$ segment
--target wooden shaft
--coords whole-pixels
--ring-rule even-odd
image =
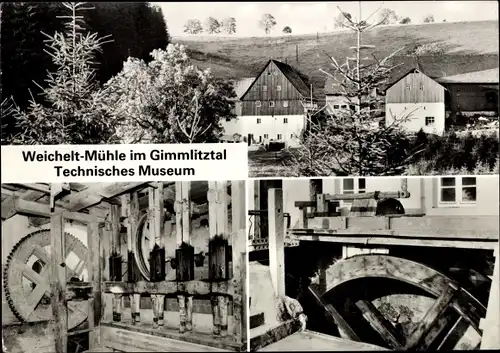
[[[213,334],[218,335],[219,335],[221,330],[220,313],[220,309],[218,303],[218,297],[216,296],[212,296],[211,301],[212,312],[213,322]]]
[[[186,331],[186,321],[187,317],[186,308],[186,299],[184,295],[177,295],[179,308],[180,326],[180,332],[183,333]]]
[[[218,296],[217,299],[218,299],[218,303],[220,319],[220,334],[222,337],[227,336],[228,332],[228,298],[224,296]]]
[[[164,312],[165,296],[163,295],[157,295],[158,313],[158,324],[160,327],[164,326]]]
[[[192,321],[193,301],[193,296],[187,296],[185,300],[186,302],[186,331],[192,331],[193,326]]]
[[[153,328],[158,328],[159,313],[158,296],[156,295],[151,295],[152,304],[153,314]]]
[[[122,298],[122,294],[114,294],[113,297],[113,321],[118,322],[122,321],[121,320],[121,314]]]
[[[376,195],[379,199],[390,198],[410,198],[410,192],[399,191],[394,192],[374,192],[355,194],[325,194],[325,200],[353,200],[368,199],[372,199],[376,197]]]

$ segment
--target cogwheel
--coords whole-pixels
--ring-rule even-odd
[[[50,230],[40,230],[24,236],[13,248],[7,258],[3,274],[3,285],[7,302],[14,315],[22,322],[50,321],[53,317],[50,302],[50,250],[51,243]],[[65,233],[65,246],[67,279],[74,278],[81,278],[83,271],[86,267],[87,255],[88,250],[82,242],[69,233]],[[88,318],[88,303],[83,301],[68,301],[68,329],[72,329],[83,323]],[[72,263],[77,262],[76,266]]]

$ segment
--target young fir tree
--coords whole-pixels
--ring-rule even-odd
[[[47,37],[45,52],[50,55],[56,67],[56,72],[47,72],[46,87],[41,87],[43,99],[39,103],[32,97],[27,110],[15,109],[14,116],[19,133],[8,142],[15,144],[91,144],[112,142],[114,134],[114,125],[106,109],[103,92],[95,79],[94,56],[109,39],[105,37],[99,38],[97,33],[85,33],[83,16],[79,15],[80,11],[89,10],[84,3],[62,3],[68,9],[69,15],[60,17],[65,21],[66,30],[62,33],[57,32],[53,35],[43,34]]]
[[[360,43],[362,33],[380,24],[380,22],[372,24],[367,22],[376,12],[365,20],[361,20],[361,5],[358,21],[340,11],[346,17],[343,26],[357,33],[357,45],[352,48],[356,56],[346,58],[346,62],[342,65],[332,56],[328,55],[334,71],[321,71],[337,82],[349,108],[342,111],[332,111],[328,105],[319,110],[307,112],[308,126],[302,137],[300,147],[292,153],[287,165],[292,174],[306,176],[357,175],[361,176],[380,175],[401,175],[411,162],[416,150],[410,150],[410,144],[401,123],[409,118],[413,112],[409,112],[403,116],[393,117],[392,122],[387,124],[383,110],[384,97],[379,94],[387,83],[391,72],[397,65],[391,64],[399,50],[380,60],[375,57],[366,59],[361,57],[362,50],[374,47]]]

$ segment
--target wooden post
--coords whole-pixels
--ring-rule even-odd
[[[285,279],[284,256],[284,241],[285,235],[283,211],[283,194],[282,189],[272,188],[268,190],[268,209],[269,231],[269,265],[272,281],[276,296],[281,297],[285,296]]]
[[[89,297],[88,304],[88,314],[89,340],[89,349],[93,349],[99,346],[98,338],[99,340],[98,330],[95,329],[96,323],[99,324],[100,314],[100,306],[95,304],[100,304],[100,295],[99,252],[100,235],[99,232],[100,228],[98,222],[93,222],[87,225],[87,236],[88,258],[87,260],[88,282],[93,284],[92,293]]]
[[[155,229],[155,235],[159,244],[161,255],[162,267],[161,276],[160,280],[165,280],[165,252],[166,240],[164,232],[164,187],[163,182],[158,182],[154,191],[154,195]],[[157,295],[158,326],[164,326],[164,313],[165,295]]]
[[[114,281],[122,281],[122,264],[120,240],[120,230],[121,226],[120,217],[121,212],[118,205],[111,205],[111,227],[112,231],[111,236],[111,254],[110,261],[111,279]],[[113,321],[120,322],[121,320],[122,294],[114,294],[113,299]]]
[[[209,189],[207,195],[208,202],[209,206],[209,241],[212,241],[218,234],[218,216],[219,214],[218,205],[220,194],[218,188],[218,182],[214,181],[209,181]],[[212,296],[211,299],[212,314],[213,320],[213,332],[216,336],[220,334],[221,328],[219,304],[217,296]]]
[[[136,282],[141,279],[139,271],[135,262],[132,245],[134,236],[136,235],[140,216],[139,203],[139,197],[138,192],[133,192],[125,196],[127,211],[127,242],[128,258],[127,256],[128,264],[128,278],[129,282]],[[141,294],[135,293],[130,295],[131,319],[133,324],[140,322],[140,308]]]
[[[51,216],[51,247],[52,251],[51,262],[51,288],[52,296],[51,301],[54,323],[55,353],[67,353],[67,345],[68,317],[66,297],[66,275],[65,252],[64,223],[64,219],[62,213]]]
[[[176,279],[181,282],[194,280],[194,249],[190,244],[191,222],[190,182],[176,182],[176,188],[175,192],[176,198],[175,208],[176,214],[176,228],[177,240],[176,261],[177,265],[176,272]],[[192,331],[192,319],[193,297],[184,295],[186,293],[178,293],[178,298],[180,321],[180,332]]]
[[[317,205],[317,208],[311,207],[311,212],[328,212],[328,204],[324,197],[323,188],[323,179],[311,179],[309,183],[309,189],[310,201],[315,201]],[[319,289],[323,294],[326,290],[326,269],[320,267],[318,276],[319,282]],[[304,228],[307,228],[307,218],[305,218],[305,224]]]
[[[233,334],[238,341],[246,341],[246,336],[247,319],[246,312],[247,305],[246,288],[246,266],[247,262],[246,245],[246,216],[245,191],[245,181],[232,181],[231,186],[231,201],[232,223],[232,260],[233,275],[232,279],[233,285]]]
[[[110,260],[112,249],[111,244],[112,232],[111,223],[107,222],[102,230],[101,245],[102,262],[101,279],[101,283],[105,282],[110,280],[111,271],[110,266],[111,261]],[[102,316],[104,321],[112,321],[113,305],[113,294],[104,292],[104,287],[101,287],[102,298],[104,298],[104,302],[101,308]]]
[[[260,196],[260,188],[260,182],[259,180],[255,180],[253,181],[254,185],[254,209],[259,210],[260,210],[260,203],[261,205]],[[260,225],[261,221],[259,216],[254,216],[253,221],[253,236],[251,240],[261,238]]]

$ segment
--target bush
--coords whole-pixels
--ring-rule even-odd
[[[471,133],[461,136],[451,132],[443,136],[437,136],[420,131],[410,143],[415,148],[421,148],[421,152],[417,156],[415,163],[408,169],[405,174],[414,175],[437,174],[491,174],[498,170],[499,158],[499,140],[497,135],[487,135],[475,136]]]

